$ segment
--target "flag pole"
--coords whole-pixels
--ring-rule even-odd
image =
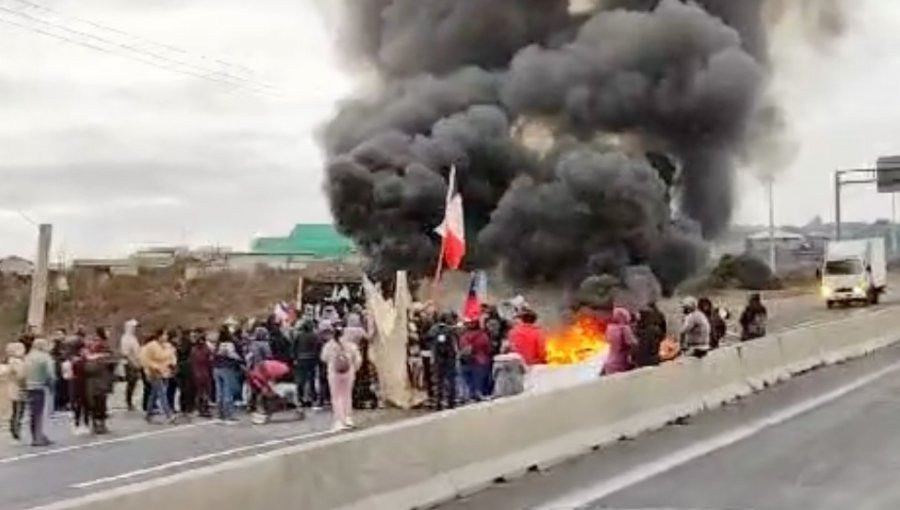
[[[442,275],[445,251],[448,226],[443,224],[444,231],[441,236],[441,244],[437,264],[432,282],[431,297],[432,301],[436,300],[439,283]],[[444,222],[446,219],[446,208],[453,196],[455,190],[456,170],[455,165],[452,165],[450,171],[448,178],[448,188],[445,203],[445,215]]]

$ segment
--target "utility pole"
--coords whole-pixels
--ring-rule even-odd
[[[769,265],[773,274],[777,272],[777,257],[775,237],[775,216],[774,193],[774,176],[770,176],[767,183],[769,208]]]
[[[44,324],[48,286],[49,260],[52,232],[52,224],[40,224],[39,229],[38,249],[32,277],[32,285],[27,323],[31,331],[38,334],[42,332]]]

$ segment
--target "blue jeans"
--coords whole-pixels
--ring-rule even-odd
[[[462,367],[462,374],[467,386],[469,399],[483,400],[488,394],[490,370],[490,365],[470,364],[464,364]]]
[[[147,416],[150,416],[157,405],[159,409],[163,411],[167,418],[171,418],[173,416],[173,412],[167,396],[167,390],[169,381],[166,379],[156,378],[150,380],[150,392],[147,411]]]
[[[229,420],[233,418],[234,412],[234,400],[236,389],[238,385],[236,372],[230,368],[214,368],[213,373],[216,391],[216,401],[219,418],[223,420]]]

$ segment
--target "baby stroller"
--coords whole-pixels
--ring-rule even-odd
[[[247,374],[249,384],[260,400],[257,410],[252,416],[252,423],[257,424],[269,423],[276,412],[291,411],[295,420],[302,420],[306,417],[303,408],[300,404],[295,385],[289,383],[279,384],[275,382],[291,370],[286,364],[275,360],[268,360],[260,363]]]

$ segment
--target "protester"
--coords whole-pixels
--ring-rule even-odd
[[[80,336],[76,336],[72,342],[69,351],[68,368],[64,370],[64,376],[69,378],[69,388],[73,418],[73,434],[78,435],[84,435],[90,433],[91,405],[87,388],[86,355],[86,348],[84,340]]]
[[[377,388],[378,384],[378,377],[377,370],[369,355],[369,341],[367,337],[363,337],[359,342],[358,346],[361,358],[361,363],[355,378],[353,390],[353,405],[354,409],[373,409],[377,408],[379,404],[379,400]]]
[[[321,356],[322,342],[314,330],[314,321],[308,318],[303,320],[295,331],[293,341],[294,375],[298,397],[304,407],[310,407],[318,402],[316,383],[317,372]]]
[[[210,409],[213,381],[213,352],[204,334],[198,334],[195,338],[191,351],[189,360],[195,400],[193,407],[199,416],[206,418],[211,417]]]
[[[521,355],[513,351],[509,343],[506,342],[501,345],[500,352],[494,357],[493,364],[493,378],[494,382],[493,395],[496,399],[520,394],[524,392],[525,384],[525,376],[527,372],[527,367],[524,360]]]
[[[51,344],[51,356],[54,360],[55,372],[57,377],[55,386],[53,390],[54,400],[53,407],[56,412],[61,412],[67,410],[70,405],[70,396],[68,390],[68,383],[62,376],[62,365],[66,359],[66,347],[65,343],[66,337],[66,333],[65,329],[57,329],[51,336],[50,340]]]
[[[252,423],[258,425],[267,424],[275,410],[275,404],[279,397],[276,385],[279,378],[290,373],[290,367],[281,361],[270,359],[258,363],[248,374],[248,380],[254,391],[258,396],[257,406],[252,416]]]
[[[458,334],[455,327],[456,322],[454,316],[449,312],[441,315],[437,322],[431,329],[429,333],[429,342],[433,356],[434,398],[434,404],[437,409],[455,408],[457,403],[457,388]]]
[[[43,426],[47,394],[54,386],[56,378],[54,362],[49,353],[50,347],[49,342],[42,338],[37,338],[32,341],[31,349],[24,359],[23,366],[25,377],[25,385],[27,396],[32,442],[32,446],[39,447],[48,446],[52,444],[45,434]]]
[[[178,358],[177,345],[182,335],[181,327],[169,330],[166,334],[166,341],[160,343],[165,351],[167,356],[171,363],[169,376],[166,380],[166,398],[170,408],[175,412],[176,404],[176,397],[178,394]]]
[[[195,409],[196,393],[194,383],[194,377],[192,369],[191,357],[194,345],[200,334],[195,330],[184,330],[177,339],[176,350],[176,364],[175,379],[178,392],[178,408],[181,414],[185,415],[189,415],[193,413]]]
[[[84,363],[86,379],[86,394],[89,404],[91,423],[91,431],[95,434],[105,434],[109,432],[106,423],[108,417],[107,404],[108,395],[112,392],[114,380],[114,369],[116,361],[109,352],[109,344],[99,335],[90,341],[87,347],[84,359]]]
[[[489,383],[491,374],[492,349],[490,339],[486,331],[481,328],[478,317],[473,316],[466,319],[465,325],[466,329],[460,339],[460,361],[463,375],[470,398],[480,401],[490,395]]]
[[[703,313],[710,325],[710,350],[718,349],[727,332],[727,325],[721,314],[719,309],[715,307],[709,298],[704,297],[699,299],[698,304],[699,310]]]
[[[247,370],[252,371],[260,363],[273,359],[273,354],[271,346],[269,342],[270,338],[269,331],[264,327],[260,326],[253,329],[253,338],[248,348],[248,353],[246,357]],[[261,397],[258,391],[256,391],[250,385],[250,396],[248,408],[251,412],[255,411],[260,403]]]
[[[764,337],[767,332],[768,311],[761,301],[761,297],[759,293],[752,293],[749,298],[748,303],[741,315],[740,320],[742,331],[741,341],[747,341]]]
[[[25,346],[18,342],[13,342],[6,345],[7,364],[9,372],[10,383],[8,385],[8,397],[11,404],[11,412],[9,425],[9,429],[12,437],[15,442],[21,441],[21,429],[27,403],[26,377],[24,364],[25,352]]]
[[[216,392],[216,401],[218,413],[218,418],[227,424],[237,421],[234,415],[234,399],[238,382],[238,375],[242,370],[243,362],[239,354],[231,329],[224,325],[219,331],[214,350],[213,370]]]
[[[529,366],[533,365],[546,364],[546,346],[544,334],[536,324],[537,320],[537,314],[532,310],[526,308],[519,312],[517,323],[509,332],[509,339],[512,346],[513,350],[520,354]]]
[[[500,315],[496,307],[490,307],[484,318],[484,329],[488,335],[490,342],[493,354],[500,353],[502,345],[506,341],[509,328],[508,324]]]
[[[125,400],[128,411],[134,411],[133,398],[137,383],[141,378],[140,351],[141,347],[137,335],[138,321],[132,319],[124,323],[124,331],[120,341],[120,352],[125,361],[124,372],[126,385],[125,394]]]
[[[329,385],[331,395],[334,421],[333,430],[340,430],[355,426],[352,417],[352,391],[356,372],[360,367],[362,362],[360,353],[356,344],[349,340],[332,335],[324,346],[322,352],[322,361],[327,365]]]
[[[684,317],[680,333],[682,347],[681,351],[688,355],[700,358],[704,357],[708,352],[710,348],[710,333],[711,329],[710,324],[703,312],[699,310],[697,299],[691,297],[687,297],[682,301],[682,306]]]
[[[632,360],[635,366],[639,367],[654,366],[660,364],[660,355],[661,345],[667,334],[667,322],[665,316],[658,308],[655,302],[650,302],[639,314],[636,329],[636,334],[638,342],[637,346],[634,350]]]
[[[612,322],[608,325],[606,333],[609,350],[601,371],[601,375],[610,375],[631,370],[634,366],[631,359],[631,354],[637,343],[631,325],[631,315],[626,308],[615,307],[612,314]]]
[[[140,355],[142,367],[150,387],[150,396],[145,416],[146,421],[151,422],[155,405],[165,414],[168,423],[174,422],[174,416],[169,399],[167,397],[167,388],[173,375],[173,368],[177,362],[174,351],[169,342],[169,334],[162,330],[158,330],[141,349]]]
[[[348,314],[346,324],[342,332],[342,338],[355,343],[359,345],[362,339],[368,339],[369,336],[367,330],[363,327],[362,317],[358,314]]]

